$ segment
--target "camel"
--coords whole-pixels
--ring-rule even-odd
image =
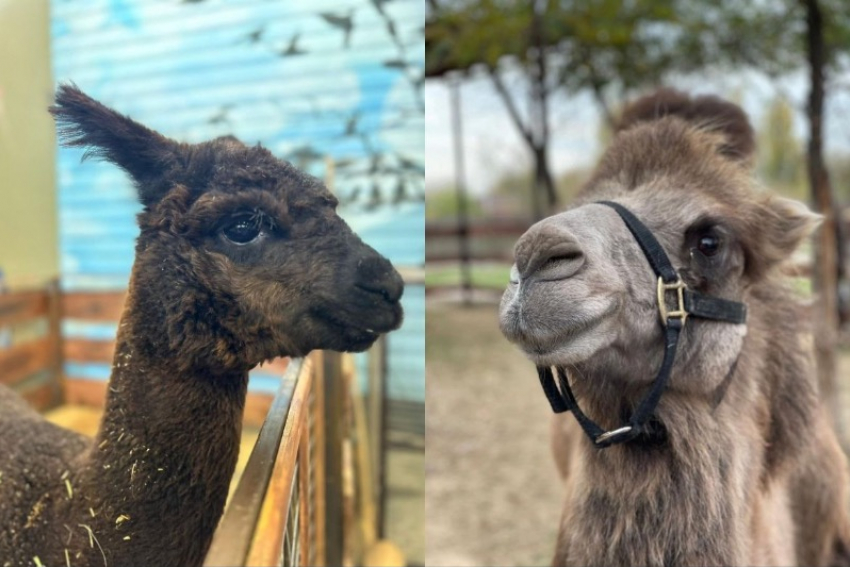
[[[516,243],[514,268],[500,307],[500,328],[537,365],[544,389],[557,412],[553,427],[553,451],[567,491],[552,565],[850,565],[850,523],[847,512],[848,476],[846,459],[818,397],[807,305],[783,278],[781,266],[821,220],[800,203],[762,191],[753,178],[754,135],[747,117],[739,107],[713,96],[693,97],[665,88],[626,107],[617,134],[573,206],[532,226]],[[632,214],[655,238],[688,294],[706,301],[723,313],[670,314],[684,310],[675,285],[659,290],[660,278],[620,208]],[[671,331],[679,336],[660,396],[635,428],[634,419],[661,379]]]
[[[403,281],[388,260],[360,240],[336,213],[337,198],[318,180],[279,160],[260,145],[250,147],[229,136],[194,145],[173,141],[91,99],[74,85],[61,85],[51,110],[67,146],[79,147],[124,169],[133,179],[143,208],[127,300],[120,322],[104,417],[94,440],[51,425],[5,387],[0,390],[0,566],[201,566],[224,505],[237,458],[249,369],[272,357],[305,355],[312,350],[364,351],[382,334],[400,327]]]

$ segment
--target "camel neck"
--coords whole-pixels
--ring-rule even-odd
[[[168,331],[156,325],[165,319],[158,303],[137,299],[131,291],[120,325],[105,411],[98,435],[76,482],[80,483],[80,498],[85,504],[87,526],[91,525],[111,564],[129,565],[143,557],[156,559],[152,564],[195,565],[201,562],[223,509],[238,455],[242,418],[247,386],[247,372],[212,372],[208,369],[187,367],[184,360],[176,360],[162,343]],[[157,549],[156,556],[139,550]]]
[[[741,551],[747,548],[747,518],[751,511],[742,495],[752,489],[753,478],[744,472],[758,467],[758,463],[744,461],[758,458],[759,451],[752,447],[745,447],[733,428],[726,428],[712,419],[703,419],[703,412],[676,413],[665,399],[659,408],[668,430],[668,441],[661,445],[649,447],[627,444],[601,450],[591,446],[589,440],[581,439],[584,454],[577,474],[585,488],[565,506],[569,525],[574,527],[567,541],[559,542],[559,552],[575,565],[612,564],[741,564],[747,560]]]

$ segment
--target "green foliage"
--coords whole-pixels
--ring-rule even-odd
[[[510,216],[522,219],[529,219],[533,218],[532,204],[528,195],[528,190],[533,181],[533,174],[531,170],[505,172],[488,190],[488,195],[497,200],[502,211],[510,211]],[[555,183],[560,203],[568,203],[575,198],[579,191],[590,175],[590,169],[578,168],[567,171],[555,179]]]
[[[581,168],[574,168],[562,174],[556,181],[560,197],[562,203],[570,203],[577,195],[589,178],[591,173],[591,169]]]
[[[832,186],[839,202],[845,206],[850,204],[850,153],[832,153],[826,158],[827,168],[829,172]]]
[[[430,13],[426,29],[426,69],[433,75],[452,68],[466,69],[478,63],[495,69],[501,62],[532,64],[537,39],[547,50],[547,63],[553,83],[574,92],[590,89],[598,93],[612,90],[620,96],[632,90],[658,84],[672,73],[697,73],[708,67],[757,68],[771,75],[778,75],[800,67],[805,61],[805,11],[800,0],[753,1],[728,0],[548,0],[533,2],[526,0],[461,0],[442,4]],[[845,0],[820,0],[825,17],[825,35],[828,63],[833,66],[850,59],[850,4]],[[533,8],[536,4],[541,12],[541,29],[534,29]]]
[[[470,278],[473,287],[503,290],[508,284],[511,266],[507,264],[486,264],[476,263],[471,266]],[[427,268],[425,282],[426,287],[433,286],[457,286],[462,283],[461,270],[458,264]]]
[[[794,134],[794,110],[782,97],[775,97],[764,115],[763,120],[758,132],[759,162],[759,172],[767,184],[771,186],[788,187],[802,187],[805,180],[805,165],[803,149],[800,141]],[[803,195],[793,195],[799,197]]]
[[[448,187],[432,191],[428,191],[426,201],[426,221],[452,219],[456,219],[458,212],[458,199],[456,190],[452,187]],[[471,218],[481,218],[483,215],[483,210],[479,201],[474,197],[467,194],[466,201],[467,215]]]

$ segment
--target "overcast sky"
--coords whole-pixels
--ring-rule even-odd
[[[467,185],[474,194],[482,194],[507,171],[529,171],[531,164],[529,155],[501,100],[485,77],[477,75],[463,81],[461,89]],[[803,113],[808,88],[806,78],[802,73],[784,80],[778,85],[754,73],[714,73],[697,77],[672,81],[670,85],[695,93],[728,96],[738,92],[755,128],[759,129],[763,112],[776,94],[787,96],[798,110],[796,128],[801,140],[805,139],[806,124]],[[552,102],[551,117],[552,138],[550,160],[556,175],[580,166],[592,165],[599,152],[599,111],[589,95],[568,98],[560,95]],[[444,80],[430,80],[425,83],[426,119],[426,186],[431,190],[454,184],[454,163],[451,127],[451,105],[449,88]],[[827,109],[826,126],[826,149],[850,150],[850,93],[843,91],[832,96]],[[520,86],[518,82],[514,92],[519,92]],[[519,99],[520,107],[524,106],[523,99]]]

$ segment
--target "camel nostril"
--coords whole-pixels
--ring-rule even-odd
[[[544,281],[552,281],[566,279],[572,277],[578,273],[585,263],[586,257],[576,245],[572,243],[562,243],[540,253],[536,259],[532,273],[537,280]]]
[[[581,259],[583,255],[580,251],[573,251],[566,253],[560,254],[553,256],[546,260],[539,270],[554,267],[558,267],[568,263],[575,263]]]
[[[515,248],[516,266],[520,280],[531,278],[542,281],[552,281],[572,277],[581,269],[587,259],[574,233],[559,221],[559,217],[555,216],[540,222],[532,227],[520,238]]]

